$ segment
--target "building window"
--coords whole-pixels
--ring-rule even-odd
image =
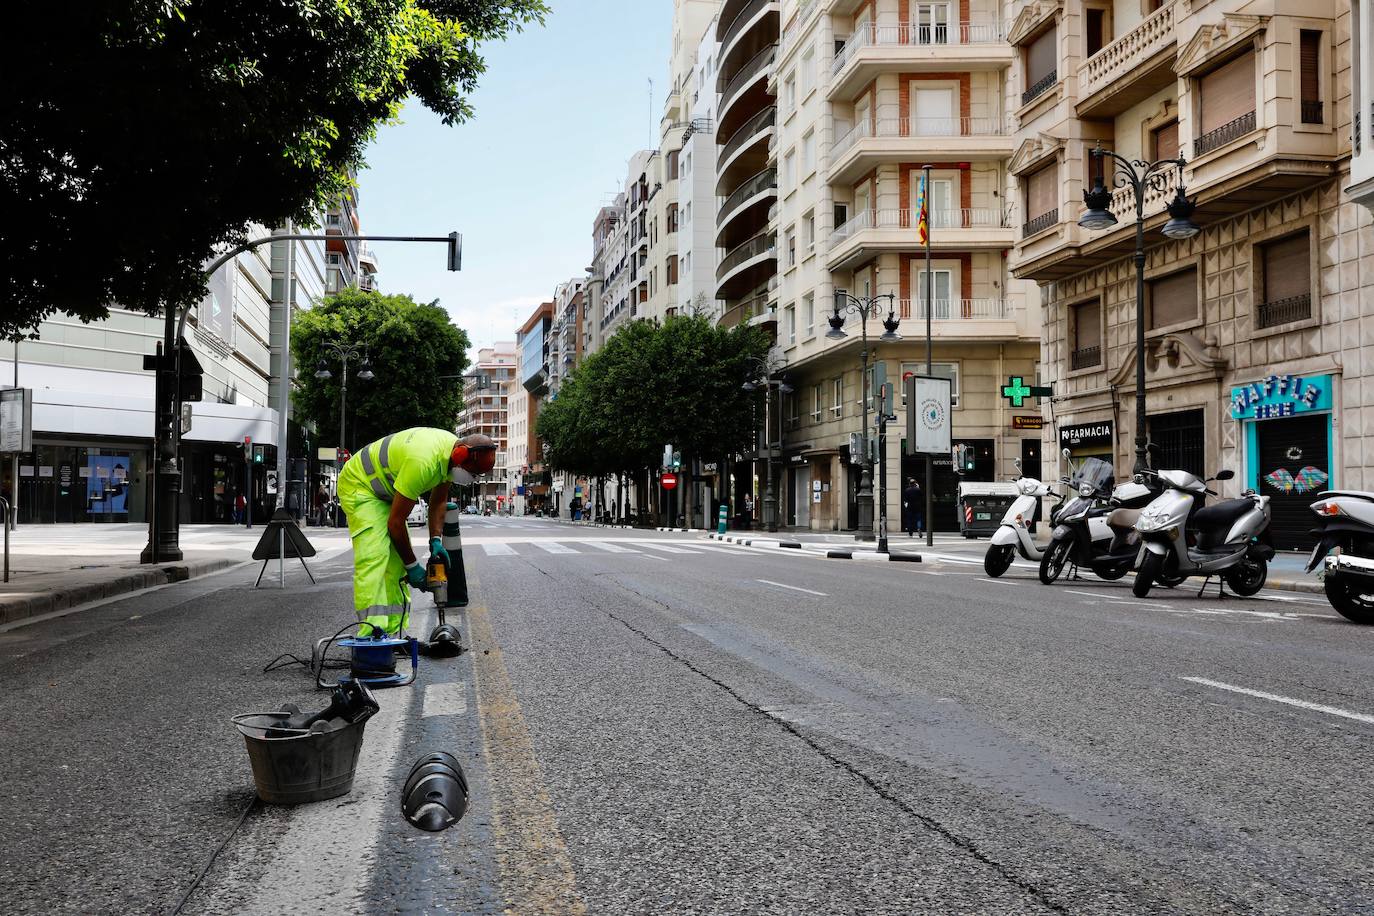
[[[1197,268],[1188,269],[1152,280],[1147,283],[1146,324],[1148,329],[1155,330],[1196,320],[1198,312]]]
[[[806,98],[815,87],[816,79],[816,73],[814,47],[808,47],[802,54],[800,66],[800,85],[802,98]]]
[[[796,343],[796,320],[795,307],[788,305],[785,310],[785,324],[787,339],[789,345]]]
[[[796,263],[796,241],[794,229],[787,229],[785,236],[786,260],[785,264],[788,268],[793,267]]]
[[[795,76],[789,75],[784,82],[783,101],[783,111],[785,115],[795,110],[797,103],[796,81]]]
[[[670,286],[675,285],[678,281],[678,258],[675,256],[669,256],[666,261],[665,271],[666,277],[666,284]]]
[[[917,43],[924,45],[950,43],[950,5],[946,3],[919,3],[916,7],[915,27]]]
[[[1179,128],[1178,121],[1174,120],[1150,131],[1152,160],[1177,159],[1179,155]]]
[[[1023,237],[1031,236],[1058,223],[1058,163],[1054,162],[1026,176],[1024,180],[1025,193],[1024,207],[1027,218],[1023,226]]]
[[[1057,28],[1052,27],[1029,44],[1023,51],[1024,90],[1022,94],[1022,105],[1027,104],[1053,87],[1057,81]]]
[[[802,138],[801,149],[801,173],[804,178],[814,172],[816,167],[816,148],[814,131],[810,131]]]
[[[1098,7],[1088,7],[1085,12],[1085,57],[1091,57],[1104,48],[1111,40],[1110,9]]]
[[[1300,30],[1299,54],[1300,110],[1301,122],[1305,124],[1322,124],[1324,120],[1322,98],[1320,88],[1320,51],[1322,40],[1322,34],[1319,30]]]
[[[833,418],[840,418],[843,414],[843,377],[832,379],[832,395],[830,411]]]
[[[1309,230],[1304,231],[1258,246],[1259,288],[1263,291],[1258,308],[1258,327],[1265,328],[1310,318],[1312,314],[1312,302]]]
[[[833,227],[837,229],[842,226],[848,221],[849,207],[848,203],[835,203],[833,206]]]
[[[809,211],[803,216],[802,223],[802,242],[804,250],[809,254],[813,248],[815,239],[815,224],[814,211]]]
[[[665,220],[667,233],[671,234],[678,231],[679,215],[678,203],[670,203],[667,207]]]
[[[1072,307],[1070,312],[1072,348],[1071,361],[1071,368],[1075,370],[1102,366],[1101,339],[1101,305],[1100,300],[1095,299],[1088,302],[1080,303]]]
[[[784,157],[783,164],[782,187],[785,194],[794,188],[796,183],[796,155],[794,151],[790,151]]]
[[[1198,81],[1200,133],[1194,144],[1194,156],[1202,155],[1254,130],[1256,126],[1255,85],[1255,54],[1248,51],[1204,75]]]
[[[666,176],[666,180],[670,181],[678,179],[679,175],[679,166],[680,150],[670,150],[665,157]]]
[[[814,298],[813,294],[809,293],[802,298],[802,327],[807,338],[814,336]]]
[[[920,268],[916,275],[917,288],[916,293],[918,304],[916,317],[923,320],[926,316],[926,302],[932,303],[931,316],[933,320],[943,320],[951,318],[951,297],[953,281],[953,272],[947,269],[934,269],[928,275],[926,270]],[[930,285],[930,295],[927,297],[927,288],[928,276]]]
[[[811,415],[813,422],[820,423],[824,408],[824,387],[822,383],[816,383],[813,387],[813,409]]]

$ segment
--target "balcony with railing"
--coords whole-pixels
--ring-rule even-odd
[[[721,146],[718,155],[717,175],[724,179],[738,160],[746,166],[758,158],[760,166],[766,159],[766,150],[765,141],[775,135],[776,117],[776,106],[769,105],[739,127]]]
[[[1193,145],[1194,158],[1204,155],[1254,131],[1256,127],[1256,112],[1253,110],[1196,138]]]
[[[818,0],[801,0],[793,17],[789,20],[780,40],[779,53],[780,58],[794,47],[802,31],[810,19],[812,14],[821,6]]]
[[[724,200],[717,212],[718,243],[723,242],[737,219],[748,225],[763,225],[766,221],[767,205],[777,198],[777,180],[776,169],[766,168],[741,184]]]
[[[1028,104],[1054,87],[1058,81],[1057,69],[1051,71],[1025,89],[1021,96],[1021,102],[1023,106]]]
[[[983,161],[1007,157],[1013,152],[1015,144],[1008,123],[1002,118],[980,117],[915,118],[906,117],[861,121],[837,139],[831,149],[830,180],[834,183],[844,183],[882,163],[908,161],[914,158],[948,158]]]
[[[716,272],[718,285],[716,295],[718,299],[732,300],[737,299],[765,282],[769,276],[776,272],[776,238],[771,232],[764,231],[737,246],[722,257]]]
[[[833,101],[851,100],[880,73],[933,71],[1002,69],[1010,66],[1014,58],[1014,51],[1006,41],[1003,24],[998,19],[989,18],[951,23],[883,25],[866,22],[850,36],[831,62],[832,79],[827,96]]]
[[[1175,25],[1175,2],[1169,2],[1086,60],[1078,69],[1079,100],[1075,108],[1080,117],[1105,117],[1118,114],[1174,83],[1176,79],[1173,67],[1177,44]]]
[[[847,269],[882,252],[914,252],[923,249],[919,236],[917,211],[908,208],[861,211],[832,232],[828,245],[827,262],[831,270]],[[930,211],[928,222],[931,249],[941,251],[1007,248],[1014,243],[1013,231],[1005,214],[994,208],[958,208]]]
[[[729,328],[740,324],[751,323],[755,324],[776,318],[776,314],[769,306],[769,297],[765,294],[760,294],[748,298],[725,310],[717,321],[718,327]]]
[[[1039,215],[1023,223],[1021,237],[1026,239],[1059,223],[1059,210],[1056,208],[1052,210]]]
[[[728,21],[724,17],[731,14],[728,9],[723,9],[720,22],[723,28],[718,28],[717,35],[720,42],[719,59],[723,64],[729,60],[738,46],[747,46],[746,38],[755,26],[761,24],[770,14],[776,22],[772,23],[768,41],[773,42],[778,38],[776,20],[779,9],[779,0],[747,0]]]
[[[777,45],[770,45],[762,50],[726,79],[723,74],[719,84],[721,88],[718,110],[718,123],[725,129],[730,129],[729,125],[739,122],[738,118],[731,118],[731,108],[738,101],[746,96],[749,88],[766,82],[767,75],[775,59],[777,49]],[[763,95],[767,96],[765,85]]]
[[[915,298],[897,300],[899,319],[916,321],[923,334],[923,324],[929,311],[932,328],[932,336],[945,339],[1005,339],[1018,335],[1014,308],[1008,300],[999,298],[935,298],[932,302],[919,295]]]
[[[1306,320],[1312,317],[1312,303],[1310,293],[1259,304],[1258,309],[1257,324],[1258,328],[1268,328],[1297,321]]]
[[[1102,362],[1102,351],[1100,345],[1075,348],[1071,353],[1071,369],[1079,370],[1101,366]]]

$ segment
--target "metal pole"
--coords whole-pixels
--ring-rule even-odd
[[[290,339],[294,297],[294,241],[289,239],[285,243],[283,304],[281,313],[282,329],[280,339],[281,352],[279,362],[280,377],[279,388],[279,416],[277,458],[276,463],[278,487],[276,507],[285,507],[289,466],[288,449],[291,378],[291,362]],[[286,224],[287,236],[291,234],[292,224],[289,219]]]
[[[856,539],[865,541],[874,539],[873,526],[873,504],[871,456],[868,446],[868,408],[869,386],[867,370],[869,354],[866,333],[866,324],[868,316],[868,308],[866,304],[860,304],[862,350],[861,355],[861,404],[862,420],[861,431],[862,455],[861,474],[858,497],[859,505],[859,531]]]
[[[341,354],[342,364],[341,398],[340,411],[340,448],[347,450],[345,433],[346,423],[346,401],[348,374],[348,365],[349,353]]]
[[[1145,330],[1144,299],[1145,282],[1144,275],[1145,264],[1143,203],[1144,187],[1138,184],[1135,189],[1137,201],[1136,250],[1134,258],[1136,269],[1136,428],[1134,473],[1142,473],[1148,469],[1146,418]]]
[[[3,579],[5,583],[9,583],[10,573],[9,569],[10,547],[10,520],[13,510],[8,500],[0,496],[0,509],[4,514],[4,546]]]
[[[773,473],[771,406],[772,386],[765,363],[764,372],[765,398],[764,436],[765,458],[765,489],[763,499],[764,528],[772,533],[779,529],[777,498],[774,490]]]
[[[932,258],[929,224],[927,219],[925,252],[926,256],[925,296],[926,302],[926,376],[933,376],[932,350],[933,283]],[[933,455],[925,454],[925,503],[924,522],[927,546],[933,548]],[[923,166],[925,190],[925,204],[928,211],[931,173],[932,165]],[[915,409],[913,404],[907,409]]]
[[[284,589],[284,570],[285,540],[284,527],[279,527],[279,588]]]
[[[888,553],[888,532],[886,490],[886,450],[885,443],[887,420],[887,407],[884,395],[885,389],[880,389],[879,396],[878,438],[879,448],[879,502],[880,510],[877,552],[882,553]]]
[[[12,457],[12,485],[11,502],[7,530],[15,530],[17,526],[17,512],[19,504],[19,456],[16,452]],[[19,384],[19,341],[15,339],[14,344],[13,373],[13,387],[18,390]]]

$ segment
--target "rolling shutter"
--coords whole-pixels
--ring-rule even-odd
[[[1194,268],[1154,280],[1149,283],[1150,296],[1148,322],[1150,328],[1160,328],[1196,318],[1198,313],[1197,274]]]
[[[1255,110],[1255,58],[1253,52],[1247,52],[1202,77],[1200,81],[1201,107],[1201,133],[1206,134]]]
[[[1264,301],[1270,303],[1305,295],[1310,295],[1311,291],[1309,234],[1305,231],[1296,235],[1265,245],[1262,250],[1264,283]]]
[[[1053,28],[1032,42],[1027,51],[1027,65],[1028,73],[1027,86],[1032,86],[1056,71],[1057,67],[1057,29]]]
[[[1154,153],[1154,159],[1158,160],[1165,159],[1177,159],[1179,154],[1179,126],[1176,120],[1169,124],[1159,128],[1153,132],[1155,148]]]
[[[1033,220],[1058,208],[1057,164],[1053,164],[1027,176],[1027,221]]]
[[[1100,346],[1101,342],[1100,311],[1100,302],[1094,301],[1079,304],[1074,307],[1074,323],[1075,327],[1074,350],[1083,350]]]
[[[1303,102],[1320,102],[1319,56],[1321,33],[1313,30],[1300,30],[1300,97]]]

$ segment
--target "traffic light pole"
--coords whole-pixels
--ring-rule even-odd
[[[181,405],[181,378],[183,342],[188,315],[196,303],[187,303],[176,312],[171,308],[166,309],[162,355],[170,359],[171,367],[159,360],[155,388],[155,422],[153,448],[153,483],[150,496],[149,539],[140,557],[142,564],[181,561],[182,553],[179,547],[179,497],[181,486],[179,458],[179,428]],[[355,241],[441,243],[448,246],[448,271],[461,270],[461,236],[457,231],[441,237],[303,233],[288,233],[248,240],[233,247],[211,262],[205,273],[207,280],[218,270],[241,254],[276,241]],[[286,441],[280,441],[277,448],[286,449]],[[288,300],[291,279],[288,275]]]

